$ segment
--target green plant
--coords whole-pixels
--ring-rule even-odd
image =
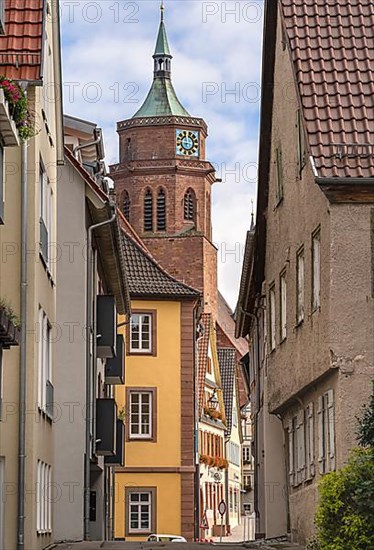
[[[117,414],[117,418],[123,422],[125,422],[126,416],[126,410],[124,406],[119,409]]]
[[[357,434],[358,438],[359,444],[364,447],[370,447],[374,449],[374,380],[373,383],[373,390],[370,401],[369,405],[363,407],[363,414],[361,419],[359,419],[359,425]]]
[[[372,448],[362,449],[354,450],[346,466],[336,472],[332,472],[324,476],[320,483],[320,501],[316,516],[317,532],[321,550],[366,550],[374,548],[374,503],[373,499],[374,489],[374,452]]]
[[[15,313],[10,303],[5,300],[6,299],[0,298],[0,308],[5,310],[6,314],[7,315],[9,319],[16,328],[20,328],[21,326],[21,322],[19,318]]]
[[[4,90],[5,97],[8,102],[13,119],[16,124],[21,141],[26,141],[36,135],[34,119],[31,115],[28,105],[27,97],[25,92],[15,81],[4,76],[0,76],[0,88]]]

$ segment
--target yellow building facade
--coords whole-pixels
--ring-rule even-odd
[[[185,536],[188,540],[194,537],[195,507],[195,466],[196,458],[194,450],[195,432],[194,397],[195,388],[194,329],[199,293],[171,277],[153,260],[141,243],[127,234],[125,238],[125,254],[128,271],[132,314],[130,323],[124,331],[126,343],[125,386],[116,388],[116,399],[120,413],[125,423],[125,466],[117,468],[115,481],[115,540],[145,541],[152,533],[162,533]],[[136,276],[141,263],[143,280]],[[153,281],[147,286],[147,277]],[[157,300],[151,295],[159,294]]]

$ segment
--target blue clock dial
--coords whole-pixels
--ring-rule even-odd
[[[176,154],[186,156],[192,156],[199,157],[199,132],[195,131],[185,130],[176,130]]]

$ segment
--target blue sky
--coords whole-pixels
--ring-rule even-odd
[[[213,196],[213,239],[218,249],[220,289],[233,308],[236,302],[240,277],[245,235],[250,223],[251,201],[255,200],[261,61],[263,0],[242,1],[165,0],[165,17],[169,40],[173,56],[173,82],[180,100],[191,114],[204,118],[208,125],[207,158],[216,165],[218,174],[224,182],[215,184]],[[152,59],[160,16],[158,0],[127,1],[123,0],[61,0],[62,18],[64,105],[65,112],[97,123],[104,131],[107,164],[118,161],[116,122],[131,117],[142,103],[151,85],[153,66]]]

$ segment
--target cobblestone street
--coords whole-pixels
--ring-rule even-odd
[[[179,543],[156,543],[116,542],[82,542],[80,543],[65,543],[53,546],[50,550],[144,550],[157,550],[166,549],[174,550]],[[281,539],[277,539],[270,541],[245,542],[237,543],[231,542],[206,544],[208,543],[186,543],[180,544],[182,550],[196,550],[204,548],[209,548],[210,546],[221,547],[225,550],[229,550],[231,548],[240,549],[283,550],[305,550],[304,547],[284,541]]]

